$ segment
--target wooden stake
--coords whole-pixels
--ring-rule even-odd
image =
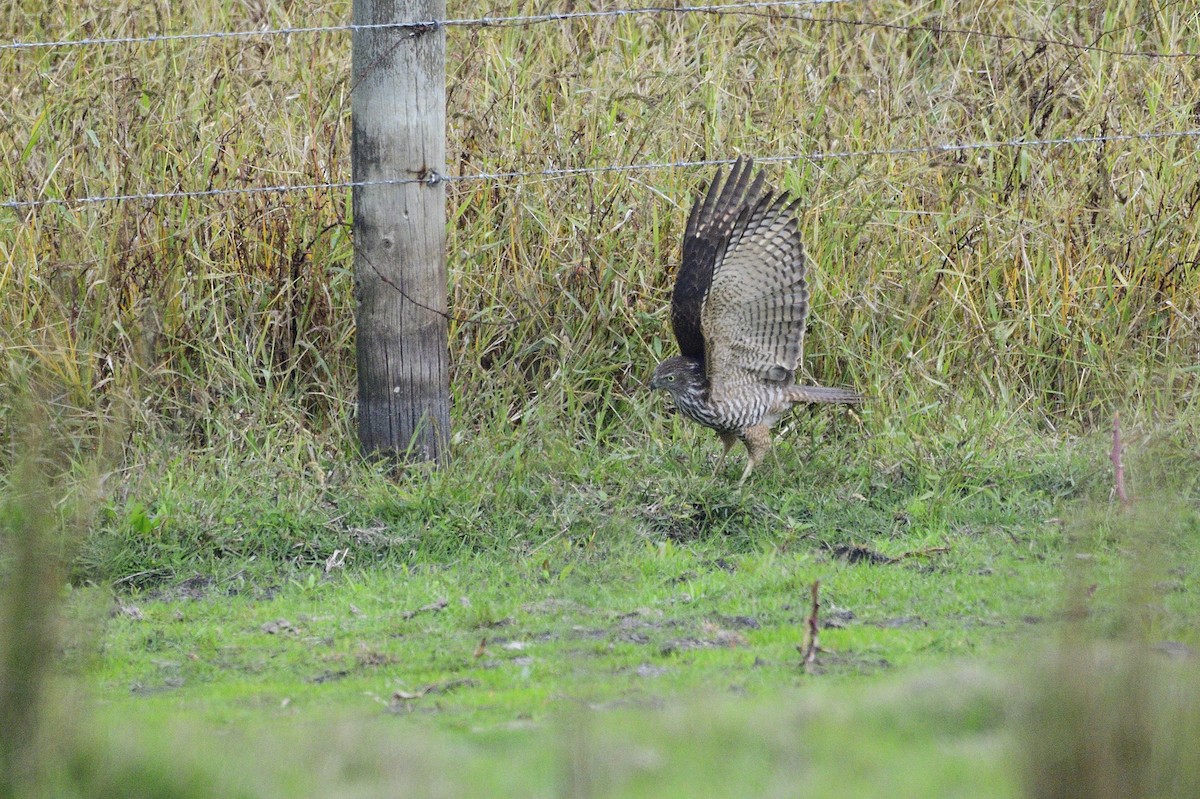
[[[1114,413],[1113,428],[1113,442],[1110,457],[1114,467],[1114,485],[1115,493],[1122,504],[1129,505],[1129,499],[1126,489],[1124,475],[1124,469],[1122,457],[1122,447],[1120,429],[1119,413]]]
[[[812,582],[811,590],[811,609],[806,628],[805,641],[801,648],[802,660],[806,672],[811,671],[816,665],[817,654],[819,650],[819,616],[820,602],[819,598],[820,580]]]
[[[353,35],[352,102],[352,165],[354,181],[417,180],[411,183],[360,186],[353,189],[359,419],[359,438],[364,451],[391,456],[403,455],[422,460],[442,460],[449,440],[449,408],[445,185],[445,29],[441,26],[358,28]],[[445,19],[445,0],[353,0],[353,19],[358,26]]]

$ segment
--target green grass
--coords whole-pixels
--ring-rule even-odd
[[[468,679],[472,686],[435,699],[447,724],[499,723],[543,710],[549,694],[612,701],[631,689],[673,692],[744,681],[751,692],[795,683],[810,583],[820,579],[827,612],[843,622],[822,640],[836,653],[828,672],[851,675],[1005,650],[1063,616],[1074,560],[1090,571],[1098,634],[1120,634],[1126,583],[1153,585],[1168,609],[1155,616],[1153,635],[1193,646],[1196,599],[1191,565],[1197,545],[1196,489],[1169,478],[1184,499],[1167,506],[1138,478],[1146,511],[1094,510],[1110,483],[1100,446],[1086,440],[1067,450],[994,453],[982,464],[971,491],[927,465],[835,465],[828,454],[796,463],[798,444],[781,446],[771,470],[746,492],[711,477],[680,473],[672,460],[650,452],[633,463],[623,454],[543,447],[512,465],[511,482],[447,470],[394,486],[382,479],[334,491],[314,489],[310,503],[295,486],[277,486],[279,501],[247,500],[234,493],[208,498],[202,484],[179,473],[189,490],[164,489],[97,529],[84,551],[99,563],[104,552],[138,552],[155,566],[123,579],[118,604],[139,610],[118,613],[106,624],[105,641],[115,656],[92,665],[105,697],[148,691],[163,701],[234,713],[240,702],[276,704],[299,686],[311,702],[369,709],[394,686],[410,691],[448,680]],[[1134,475],[1173,471],[1187,463],[1160,455],[1156,465],[1136,459],[1129,466]],[[1130,571],[1130,555],[1153,565],[1153,574]],[[82,607],[108,593],[86,588],[78,594]],[[639,666],[651,669],[654,680],[637,677]]]
[[[214,554],[199,547],[165,574],[117,594],[86,586],[70,593],[66,668],[81,681],[93,706],[77,757],[83,785],[124,780],[169,758],[204,792],[229,792],[230,779],[253,796],[350,791],[423,795],[696,795],[788,794],[799,783],[814,796],[879,796],[884,785],[905,795],[1050,796],[1057,780],[1101,779],[1112,763],[1127,765],[1127,739],[1160,753],[1131,779],[1149,796],[1187,796],[1195,781],[1162,786],[1187,754],[1171,741],[1190,740],[1192,717],[1174,705],[1198,676],[1190,660],[1174,666],[1168,653],[1198,649],[1196,569],[1200,531],[1194,479],[1177,471],[1190,455],[1145,445],[1156,457],[1129,463],[1141,501],[1130,511],[1103,502],[1108,483],[1101,442],[1085,439],[1068,448],[995,452],[975,465],[987,490],[966,491],[931,466],[870,470],[892,479],[860,480],[853,464],[798,463],[790,446],[747,492],[682,473],[675,460],[643,454],[657,485],[628,491],[579,481],[589,465],[610,478],[623,468],[615,455],[545,447],[514,469],[517,490],[483,489],[446,471],[407,480],[406,487],[360,486],[344,507],[369,508],[387,523],[352,522],[326,546],[351,549],[342,566],[327,569],[315,544],[285,563],[267,553]],[[823,630],[816,668],[804,669],[800,655],[813,580],[821,580]],[[178,509],[166,522],[138,522],[161,538],[189,521]],[[456,532],[416,532],[413,519],[455,519]],[[185,758],[161,750],[161,736],[198,742]],[[893,562],[854,561],[837,547],[851,544]],[[384,548],[370,537],[409,529],[413,538]],[[1062,711],[1089,722],[1063,730]],[[409,505],[438,512],[389,517]],[[475,524],[493,530],[483,540],[466,537]],[[1131,693],[1151,673],[1157,689]]]
[[[1165,653],[1196,646],[1196,554],[1200,517],[1194,509],[1123,511],[1114,507],[1075,526],[1026,516],[938,540],[951,551],[887,564],[850,563],[818,548],[730,554],[721,537],[598,555],[576,548],[516,561],[476,555],[455,563],[310,573],[274,584],[199,579],[113,600],[95,589],[75,592],[69,605],[87,628],[107,615],[100,643],[71,650],[67,662],[86,676],[95,738],[73,755],[103,752],[104,764],[82,772],[95,782],[170,759],[204,791],[228,791],[231,780],[254,796],[350,791],[356,795],[691,796],[791,795],[800,784],[813,796],[921,795],[970,796],[1078,796],[1078,785],[1105,778],[1134,792],[1086,795],[1188,796],[1196,785],[1188,756],[1197,717],[1195,660],[1176,663]],[[825,620],[816,670],[805,670],[799,656],[811,580],[821,579]],[[188,741],[186,757],[163,750],[163,740]],[[978,508],[968,503],[950,519],[977,518]]]
[[[718,444],[645,392],[652,364],[674,351],[665,313],[686,209],[712,170],[668,169],[557,180],[454,182],[448,187],[453,431],[448,465],[389,467],[360,460],[354,440],[353,275],[347,192],[311,192],[0,211],[0,471],[1,677],[0,766],[38,752],[36,778],[0,784],[2,796],[244,796],[1031,795],[1195,796],[1196,766],[1176,742],[1196,740],[1194,656],[1173,664],[1162,652],[1196,650],[1200,485],[1200,282],[1195,139],[827,158],[766,167],[772,182],[805,198],[802,231],[817,268],[806,367],[815,380],[864,392],[862,409],[802,411],[786,421],[773,454],[742,491],[711,470]],[[884,2],[812,8],[812,22],[777,14],[663,15],[448,32],[448,166],[454,174],[796,153],[863,153],[909,146],[1193,129],[1198,88],[1193,59],[1123,55],[1062,45],[1093,42],[1111,51],[1200,52],[1200,20],[1186,5]],[[0,51],[0,197],[43,198],[333,181],[348,178],[349,35]],[[18,0],[0,12],[19,40],[343,23],[350,6],[297,1],[68,4]],[[799,663],[811,581],[822,581],[825,651],[810,674]],[[1108,429],[1115,411],[1123,418],[1132,509],[1112,503]],[[547,10],[518,1],[481,8],[451,3],[451,17]]]

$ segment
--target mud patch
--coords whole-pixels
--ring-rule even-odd
[[[862,546],[845,544],[839,544],[828,547],[829,551],[836,557],[845,560],[851,564],[867,563],[877,565],[891,564],[896,562],[896,559]]]
[[[866,623],[884,629],[917,628],[923,628],[928,626],[928,623],[922,618],[918,616],[900,616]]]
[[[865,656],[852,653],[841,653],[822,650],[816,660],[803,666],[797,665],[797,671],[816,676],[832,673],[851,673],[863,675],[874,673],[891,668],[891,664],[887,659],[878,657]]]

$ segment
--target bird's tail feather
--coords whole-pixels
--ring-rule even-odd
[[[814,386],[794,386],[789,388],[789,399],[795,402],[856,404],[861,402],[863,398],[859,393],[849,389]]]

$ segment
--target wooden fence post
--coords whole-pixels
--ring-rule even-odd
[[[449,406],[445,184],[445,28],[439,26],[361,28],[353,32],[352,77],[352,169],[354,182],[417,178],[421,182],[360,186],[353,188],[358,385],[358,426],[361,445],[366,453],[442,461],[449,437]],[[380,25],[445,19],[445,0],[353,0],[353,18],[356,25]]]

